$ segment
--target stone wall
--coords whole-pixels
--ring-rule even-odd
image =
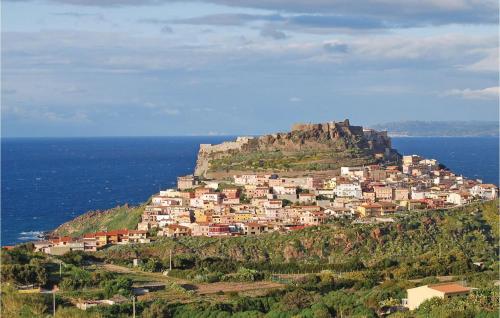
[[[200,144],[200,152],[202,152],[208,154],[218,152],[223,152],[231,150],[241,150],[243,146],[253,139],[253,137],[236,137],[238,138],[234,141],[224,142],[220,144],[213,145],[209,144]]]

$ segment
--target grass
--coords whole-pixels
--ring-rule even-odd
[[[322,170],[330,170],[338,168],[347,162],[358,165],[373,163],[375,158],[357,149],[350,149],[345,151],[332,151],[308,150],[298,151],[291,153],[285,153],[281,151],[258,151],[251,153],[238,153],[223,158],[210,160],[210,171],[214,171],[233,170],[237,171],[252,170],[295,171]]]
[[[82,236],[83,234],[106,230],[106,231],[121,229],[135,229],[140,221],[144,209],[144,205],[133,207],[126,206],[120,206],[109,210],[96,212],[92,211],[84,214],[58,227],[55,232],[58,235]]]

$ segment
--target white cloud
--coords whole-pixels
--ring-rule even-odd
[[[181,114],[179,113],[181,112],[177,109],[175,109],[165,108],[166,109],[162,109],[160,112],[167,115],[171,115],[173,116]]]
[[[81,111],[77,111],[72,113],[64,113],[53,110],[46,107],[30,107],[16,106],[2,105],[2,115],[7,117],[11,116],[21,120],[34,121],[44,121],[56,123],[87,123],[91,121],[88,117],[87,113]]]
[[[293,103],[297,103],[302,101],[302,99],[298,97],[291,97],[290,96],[289,101]]]
[[[482,89],[468,89],[470,88],[462,89],[453,89],[445,92],[444,96],[459,96],[466,99],[474,99],[491,100],[498,99],[500,92],[500,87],[490,87]]]

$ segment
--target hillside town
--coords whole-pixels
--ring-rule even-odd
[[[352,167],[341,167],[339,174],[334,176],[281,177],[277,174],[252,174],[234,175],[232,180],[205,180],[193,175],[177,177],[177,189],[168,189],[153,195],[145,209],[136,230],[125,230],[105,231],[88,234],[81,238],[57,237],[35,243],[35,249],[52,254],[62,254],[71,250],[94,251],[110,244],[148,243],[153,237],[216,236],[257,235],[273,231],[286,232],[326,223],[339,218],[349,219],[359,223],[390,222],[393,215],[420,210],[445,209],[463,205],[480,200],[492,200],[498,197],[497,185],[483,183],[479,180],[471,180],[455,174],[433,159],[427,159],[416,155],[402,156],[401,165],[375,165]]]

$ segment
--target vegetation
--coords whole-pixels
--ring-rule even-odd
[[[286,234],[270,234],[257,237],[165,239],[151,244],[112,247],[92,255],[108,262],[130,266],[133,258],[143,259],[142,267],[128,272],[112,273],[90,264],[87,255],[80,253],[69,253],[60,258],[65,264],[60,278],[56,260],[46,255],[34,253],[31,245],[22,245],[10,251],[2,251],[2,317],[46,317],[52,311],[51,294],[20,294],[13,288],[14,284],[35,281],[50,290],[55,283],[61,286],[56,298],[57,308],[56,317],[130,317],[132,312],[131,302],[110,306],[98,306],[82,312],[71,304],[79,299],[104,299],[116,295],[131,296],[133,281],[141,282],[149,276],[167,283],[166,289],[138,298],[136,311],[139,317],[261,317],[265,318],[320,317],[377,317],[383,312],[400,304],[408,288],[437,282],[440,275],[453,275],[455,280],[464,280],[477,289],[468,296],[445,299],[431,299],[412,312],[398,312],[388,315],[396,318],[419,317],[497,317],[499,293],[494,284],[498,276],[498,200],[445,211],[429,211],[399,216],[394,223],[372,224],[357,224],[335,223],[319,227],[313,227]],[[214,292],[209,295],[197,294],[197,288],[214,282],[244,286],[258,283],[263,280],[282,283],[282,288],[262,290],[254,294],[240,290]],[[172,264],[174,268],[167,278],[158,272],[168,269],[170,249],[174,250]],[[484,262],[484,267],[476,266],[473,262]],[[14,267],[24,269],[15,272]]]
[[[58,227],[54,232],[55,235],[63,236],[67,235],[75,237],[82,236],[83,234],[101,231],[108,231],[122,229],[135,229],[141,218],[145,204],[141,205],[142,206],[131,207],[127,205],[117,207],[103,211],[92,211],[84,214]]]
[[[275,151],[258,151],[247,153],[242,152],[218,159],[214,159],[210,160],[210,171],[223,171],[227,170],[242,171],[248,170],[257,171],[307,171],[330,170],[336,169],[348,162],[352,165],[360,165],[374,163],[374,157],[367,153],[366,154],[360,149],[355,148],[344,151],[330,150],[307,150],[297,151],[290,153],[277,150]]]

